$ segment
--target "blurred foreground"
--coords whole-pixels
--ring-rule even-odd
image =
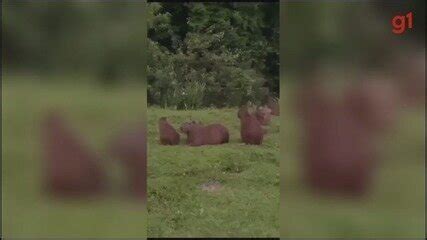
[[[46,84],[34,84],[39,78],[33,75],[3,76],[2,95],[2,127],[3,207],[3,237],[137,237],[146,236],[146,226],[147,216],[144,202],[139,199],[129,198],[129,194],[124,194],[129,183],[128,175],[120,165],[118,157],[114,157],[109,151],[109,144],[122,129],[134,129],[132,123],[139,123],[145,119],[144,101],[146,94],[144,86],[130,86],[107,90],[88,83],[76,85],[62,81]],[[49,149],[57,151],[49,158],[56,160],[83,161],[83,154],[79,158],[75,154],[84,148],[96,156],[99,164],[105,172],[108,188],[107,193],[92,199],[86,193],[76,198],[52,198],[46,191],[46,157],[44,149],[50,145],[44,145],[41,124],[52,107],[60,110],[63,121],[78,143],[65,145],[65,139],[55,136],[49,141],[57,147]],[[77,171],[70,165],[60,166],[53,173]],[[79,150],[72,150],[73,154],[66,154],[59,152],[65,149],[70,149],[74,146],[80,145]],[[58,175],[63,179],[68,175],[63,173]],[[77,177],[73,182],[84,180]],[[82,168],[81,163],[77,170]]]
[[[282,203],[282,236],[315,237],[424,237],[425,163],[425,142],[424,77],[425,71],[423,58],[418,68],[408,68],[407,72],[401,72],[405,77],[401,75],[393,75],[392,71],[360,72],[347,69],[341,72],[320,70],[308,75],[312,81],[298,85],[289,84],[283,95],[282,108],[286,120],[281,120],[284,131],[282,153],[283,161],[281,173],[282,181],[281,189]],[[409,76],[413,77],[417,81],[410,80]],[[339,81],[345,78],[349,81]]]
[[[338,3],[320,2],[306,4],[283,4],[281,32],[281,78],[283,87],[281,91],[282,128],[281,201],[281,237],[320,237],[324,238],[341,237],[397,237],[404,238],[425,237],[425,52],[424,1],[391,1]],[[394,15],[409,12],[413,11],[415,27],[402,36],[398,36],[392,32],[390,21]]]
[[[146,236],[145,183],[145,174],[132,174],[128,167],[144,172],[145,162],[140,156],[125,157],[132,149],[123,149],[121,143],[128,141],[128,133],[139,129],[144,123],[146,100],[145,71],[146,61],[143,52],[146,48],[146,12],[145,1],[135,2],[99,2],[5,1],[3,5],[3,23],[2,115],[3,231],[4,237],[60,238],[95,237],[137,237]],[[141,139],[140,144],[145,147],[145,142]],[[133,162],[135,158],[142,160]]]

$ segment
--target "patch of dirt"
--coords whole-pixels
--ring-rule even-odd
[[[212,180],[205,183],[201,184],[201,186],[200,186],[202,190],[207,192],[214,193],[221,191],[223,189],[223,185],[218,181]]]

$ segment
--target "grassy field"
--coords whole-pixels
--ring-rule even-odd
[[[33,238],[56,237],[137,237],[146,236],[146,225],[147,217],[145,208],[140,202],[136,203],[124,199],[123,195],[118,194],[122,179],[117,166],[105,153],[106,144],[115,131],[129,123],[140,121],[144,111],[143,106],[145,94],[141,88],[130,87],[111,90],[104,90],[96,86],[80,82],[65,84],[52,82],[43,84],[30,75],[25,79],[21,77],[11,77],[3,75],[2,94],[2,157],[3,237],[29,237]],[[113,186],[109,195],[104,199],[96,201],[82,201],[60,202],[49,200],[41,191],[40,183],[42,170],[40,144],[40,129],[39,125],[42,114],[51,106],[57,106],[64,110],[65,117],[71,122],[73,128],[80,133],[92,149],[102,156]],[[23,82],[20,80],[32,80]]]
[[[274,119],[263,146],[245,146],[239,142],[239,122],[236,115],[236,109],[209,109],[197,111],[178,111],[153,108],[148,109],[149,149],[148,170],[149,206],[148,233],[153,236],[279,236],[279,224],[284,237],[322,237],[340,236],[355,237],[370,236],[393,237],[423,237],[425,225],[425,186],[424,181],[425,165],[424,154],[425,118],[423,109],[403,112],[396,127],[386,138],[381,147],[382,162],[377,175],[372,194],[362,201],[348,201],[337,199],[315,197],[306,191],[300,180],[298,122],[289,106],[288,93],[283,92],[282,118],[287,119],[280,124],[282,140],[279,135],[279,119]],[[140,88],[131,87],[106,90],[90,84],[68,84],[31,82],[21,82],[17,79],[3,76],[2,93],[2,158],[3,236],[8,237],[137,237],[146,235],[147,214],[140,204],[127,201],[115,190],[104,199],[96,202],[53,202],[40,193],[41,162],[39,121],[44,111],[50,106],[61,106],[76,130],[81,133],[91,148],[99,152],[108,168],[114,190],[123,179],[116,166],[105,152],[105,146],[115,131],[129,123],[138,122],[145,111],[143,107],[145,94]],[[228,127],[231,133],[231,142],[225,145],[191,148],[184,145],[185,136],[180,146],[160,146],[157,142],[157,119],[162,116],[167,116],[175,127],[191,118],[208,123],[219,122]],[[200,185],[213,180],[220,182],[224,188],[214,193],[202,191]],[[279,223],[279,160],[281,169],[281,214]],[[279,157],[279,141],[281,147],[281,157]]]
[[[148,234],[153,237],[239,237],[256,237],[279,236],[279,119],[275,118],[269,128],[263,144],[259,146],[249,146],[240,142],[240,122],[237,116],[237,109],[209,109],[193,111],[180,111],[155,108],[148,108],[149,147],[148,180],[149,197],[148,202],[149,219]],[[176,129],[182,123],[191,119],[201,121],[206,124],[213,123],[222,123],[230,130],[230,143],[222,145],[213,146],[191,147],[185,145],[186,136],[181,134],[181,144],[177,146],[160,146],[158,140],[157,120],[164,115]],[[219,182],[223,188],[215,192],[206,192],[201,189],[201,185],[211,181]]]
[[[364,198],[357,200],[315,196],[303,185],[300,166],[301,156],[300,126],[293,110],[289,105],[292,89],[290,85],[282,95],[287,105],[282,108],[286,120],[281,123],[282,134],[281,161],[281,237],[323,238],[342,237],[356,238],[365,237],[387,238],[394,237],[404,239],[410,237],[424,238],[425,234],[425,113],[422,105],[417,109],[406,108],[402,110],[395,127],[378,142],[381,159],[371,193]]]

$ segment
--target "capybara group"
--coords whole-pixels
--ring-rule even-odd
[[[190,121],[192,122],[187,122],[181,125],[180,129],[183,133],[187,134],[187,145],[191,146],[214,145],[228,143],[229,139],[229,133],[227,128],[220,124],[212,124],[204,126],[204,125],[200,123],[196,123],[195,121]]]
[[[49,192],[57,196],[86,196],[104,192],[107,188],[107,175],[98,156],[85,147],[81,140],[77,138],[58,112],[50,112],[43,121],[42,129],[46,163],[45,172],[45,186]],[[118,158],[124,167],[128,180],[127,190],[139,199],[145,200],[146,196],[147,133],[144,124],[132,130],[121,132],[110,143],[110,155]],[[183,123],[180,128],[181,132],[187,135],[187,145],[192,146],[215,145],[228,143],[230,136],[228,129],[224,125],[217,123],[205,125],[200,122],[191,121]],[[261,124],[267,125],[271,119],[271,110],[267,107],[259,107],[255,113],[249,113],[247,107],[241,107],[238,113],[241,124],[241,138],[244,143],[248,144],[261,145],[265,131]],[[158,127],[161,145],[177,145],[180,141],[180,135],[168,121],[166,117],[161,117],[158,121]]]
[[[253,145],[258,145],[262,144],[263,138],[265,132],[255,114],[249,112],[247,106],[243,106],[239,109],[238,114],[238,118],[240,119],[241,125],[241,129],[240,131],[242,142]]]
[[[180,136],[179,134],[172,125],[168,122],[166,117],[161,117],[158,122],[158,127],[160,138],[160,143],[163,145],[175,145],[179,144],[180,140]]]
[[[128,180],[128,189],[131,194],[145,201],[146,191],[146,166],[147,160],[146,131],[145,127],[142,123],[141,126],[137,128],[122,132],[114,139],[111,145],[111,153],[119,158],[124,167],[127,174]]]
[[[83,144],[81,139],[78,139],[63,118],[58,112],[49,112],[43,122],[42,128],[43,142],[46,162],[45,171],[45,186],[48,192],[56,196],[61,197],[65,196],[70,197],[86,196],[101,193],[106,189],[106,175],[100,163],[100,159]]]

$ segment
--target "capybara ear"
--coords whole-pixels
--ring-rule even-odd
[[[249,104],[248,110],[247,108],[248,113],[252,114],[252,113],[256,111],[256,107],[251,101]]]

